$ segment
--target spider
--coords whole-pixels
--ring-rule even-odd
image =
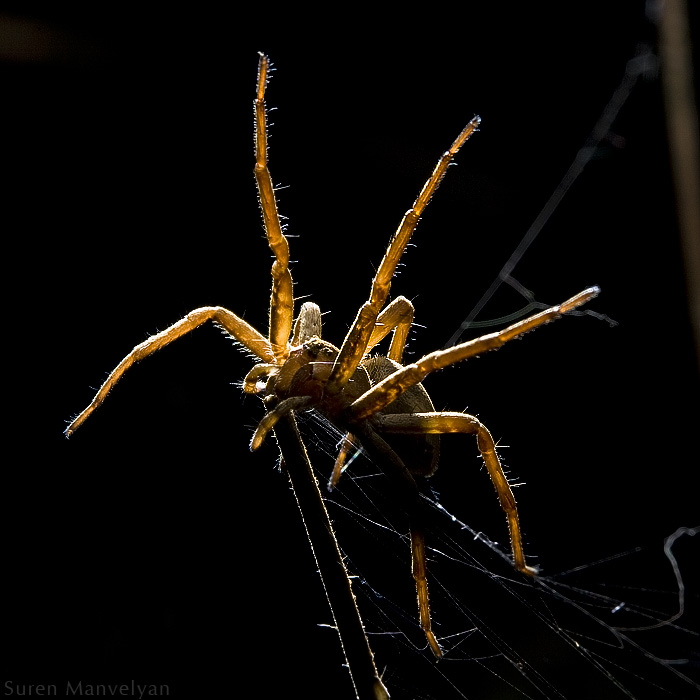
[[[338,426],[346,436],[330,477],[331,488],[339,481],[349,449],[356,438],[369,451],[382,456],[380,462],[409,504],[412,568],[416,588],[420,624],[434,656],[442,656],[441,648],[432,630],[427,579],[425,539],[417,514],[418,492],[416,478],[431,476],[438,467],[440,433],[472,433],[507,518],[514,568],[532,577],[538,572],[526,563],[515,499],[505,476],[490,431],[472,414],[436,411],[421,382],[430,373],[491,350],[582,305],[597,295],[598,287],[590,287],[557,306],[552,307],[501,330],[443,350],[435,351],[406,366],[400,364],[415,309],[408,299],[400,295],[387,304],[393,274],[419,220],[456,153],[479,127],[480,117],[473,117],[441,158],[390,241],[372,283],[370,296],[360,309],[339,349],[321,337],[321,311],[315,303],[304,303],[294,321],[293,283],[289,267],[289,245],[282,229],[268,163],[265,93],[271,68],[267,55],[259,54],[255,107],[255,175],[267,241],[274,254],[268,337],[224,307],[198,307],[176,323],[138,345],[111,372],[90,403],[68,426],[65,433],[70,437],[102,403],[129,367],[210,320],[260,360],[245,377],[242,391],[262,397],[268,410],[257,426],[249,446],[255,451],[282,417],[294,411],[314,409]],[[370,353],[391,332],[392,336],[386,356]]]

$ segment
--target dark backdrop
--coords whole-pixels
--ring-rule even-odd
[[[174,690],[195,682],[191,697],[237,697],[239,681],[261,684],[263,697],[299,692],[308,697],[350,697],[350,688],[333,632],[316,626],[331,621],[298,514],[272,440],[252,457],[246,447],[263,407],[237,388],[251,363],[212,327],[203,328],[131,371],[101,410],[68,442],[60,432],[130,347],[201,305],[224,305],[265,331],[271,258],[262,233],[252,172],[252,105],[258,50],[268,51],[277,69],[269,88],[271,169],[291,239],[296,294],[322,305],[327,339],[338,344],[362,301],[389,237],[443,150],[475,112],[484,119],[424,216],[391,292],[414,300],[418,325],[409,348],[412,358],[443,346],[494,279],[560,180],[622,79],[626,62],[645,47],[656,53],[656,28],[644,15],[644,3],[578,3],[554,10],[526,6],[401,9],[382,17],[370,6],[280,12],[272,6],[209,12],[192,5],[165,12],[129,10],[2,14],[3,221],[5,256],[6,457],[3,468],[5,602],[10,620],[7,677],[17,683],[51,683],[60,678],[170,683]],[[512,476],[527,484],[517,490],[527,546],[551,572],[640,547],[657,548],[677,527],[696,525],[698,366],[691,339],[659,81],[652,68],[639,81],[600,148],[513,274],[541,302],[556,303],[595,283],[603,289],[590,308],[617,321],[616,327],[590,316],[564,319],[509,347],[431,378],[427,385],[438,408],[476,412],[502,444]],[[469,438],[453,438],[434,483],[454,513],[503,542],[506,527]],[[495,318],[522,307],[523,300],[503,286],[479,318]]]

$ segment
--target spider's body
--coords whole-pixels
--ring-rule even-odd
[[[244,392],[258,394],[269,403],[304,397],[311,399],[304,405],[314,408],[336,425],[347,431],[359,431],[378,422],[382,414],[378,413],[367,419],[353,421],[350,406],[373,387],[402,368],[398,362],[383,355],[366,355],[340,392],[332,394],[325,390],[340,349],[321,338],[320,309],[316,304],[307,302],[302,307],[295,325],[294,340],[301,343],[290,348],[287,358],[282,366],[261,363],[254,367],[244,381]],[[393,435],[390,441],[392,451],[396,453],[412,475],[428,477],[437,469],[439,456],[439,434],[422,434],[410,436]],[[421,383],[410,387],[390,404],[384,412],[395,415],[434,412],[432,401]],[[263,428],[257,432],[252,444],[255,449],[262,441],[268,425],[263,424]],[[410,304],[402,296],[401,303]],[[336,471],[332,486],[339,475]],[[336,469],[340,469],[342,463],[338,462]]]
[[[429,477],[437,470],[440,451],[440,434],[425,433],[418,435],[391,435],[390,447],[401,459],[413,476]],[[430,413],[435,411],[431,398],[421,383],[411,387],[386,407],[385,412],[389,414],[403,414]],[[379,355],[368,358],[363,364],[367,371],[373,386],[402,368],[400,364],[386,357]]]
[[[321,339],[321,313],[314,303],[304,303],[295,322],[292,278],[289,268],[289,243],[283,234],[268,166],[265,91],[270,67],[267,57],[261,54],[255,103],[256,155],[255,173],[268,243],[274,254],[269,327],[267,337],[224,307],[201,307],[134,348],[110,374],[87,408],[71,422],[65,433],[70,436],[102,402],[129,367],[206,322],[216,323],[260,360],[245,377],[243,390],[262,397],[268,410],[253,435],[250,449],[256,449],[280,418],[295,410],[316,409],[347,434],[330,480],[331,487],[338,481],[354,436],[372,452],[404,498],[411,521],[411,548],[421,627],[435,656],[443,654],[431,627],[424,536],[420,525],[418,489],[414,478],[433,475],[438,463],[440,433],[466,433],[476,435],[477,445],[508,520],[514,567],[529,576],[537,573],[525,563],[516,503],[496,452],[495,443],[486,427],[473,415],[454,412],[436,412],[421,382],[430,373],[497,347],[580,306],[599,293],[594,287],[505,329],[441,351],[435,351],[404,367],[401,363],[408,332],[413,321],[413,306],[404,296],[387,303],[394,272],[419,219],[457,152],[479,125],[479,117],[472,119],[441,158],[409,211],[404,216],[385,253],[373,281],[371,292],[339,348]],[[386,357],[371,352],[390,332],[392,336]]]

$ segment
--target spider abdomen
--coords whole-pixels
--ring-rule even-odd
[[[440,436],[436,434],[412,435],[389,435],[383,434],[384,438],[398,455],[412,474],[427,477],[432,475],[438,467],[440,444]],[[390,404],[381,411],[386,414],[406,414],[435,412],[434,405],[422,384],[416,384],[408,389]],[[373,356],[363,361],[362,366],[367,372],[373,386],[402,367],[400,364],[384,356]]]

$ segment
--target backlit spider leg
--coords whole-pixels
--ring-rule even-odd
[[[384,308],[377,319],[374,329],[371,335],[365,352],[369,353],[381,340],[393,330],[394,332],[387,357],[401,364],[404,349],[414,316],[414,306],[406,297],[399,296]],[[328,489],[332,490],[337,484],[345,467],[348,456],[356,447],[357,440],[351,433],[347,433],[343,441],[335,462],[328,484]]]
[[[268,340],[245,321],[223,307],[202,307],[191,312],[181,320],[138,345],[129,353],[109,375],[91,402],[71,423],[65,431],[66,436],[71,436],[103,402],[112,388],[132,365],[136,363],[198,327],[209,320],[225,329],[232,337],[265,362],[275,364],[276,360]]]
[[[265,93],[270,67],[269,58],[260,52],[259,57],[258,77],[255,104],[255,143],[256,163],[254,169],[265,230],[269,245],[276,257],[272,267],[272,287],[270,303],[269,332],[269,340],[278,362],[284,361],[288,353],[288,343],[292,327],[294,302],[292,277],[289,268],[289,247],[288,242],[282,231],[273,184],[268,166],[267,147],[267,123],[265,99]]]
[[[393,336],[387,356],[398,363],[401,363],[408,335],[413,322],[414,312],[414,305],[405,297],[399,296],[384,308],[378,317],[364,353],[367,354],[385,337],[393,330]]]
[[[430,177],[424,185],[412,207],[404,216],[388,247],[374,278],[369,300],[361,307],[353,324],[345,338],[326,387],[326,392],[330,395],[340,392],[352,376],[363,358],[379,314],[385,303],[389,293],[392,279],[399,261],[424,210],[440,183],[450,163],[461,147],[478,127],[481,118],[475,116],[467,125],[450,147],[440,158]]]
[[[508,327],[500,332],[488,334],[445,350],[436,351],[425,356],[413,364],[407,365],[379,382],[350,405],[346,412],[346,418],[351,421],[357,421],[367,418],[386,407],[409,388],[419,383],[429,374],[440,369],[499,347],[511,340],[541,325],[558,318],[595,297],[600,290],[596,287],[591,287],[576,295],[562,304],[552,307]]]
[[[411,527],[412,574],[415,581],[421,627],[434,654],[438,658],[442,657],[443,653],[432,630],[427,579],[427,560],[425,548],[425,537],[422,529],[418,528],[413,520]]]
[[[514,567],[520,571],[533,576],[537,573],[536,569],[527,566],[524,555],[518,513],[514,496],[504,473],[497,454],[494,441],[488,429],[475,417],[469,414],[449,412],[409,414],[378,414],[373,420],[374,427],[381,432],[396,434],[435,434],[458,433],[475,434],[477,438],[477,445],[498,496],[500,504],[508,519]]]

